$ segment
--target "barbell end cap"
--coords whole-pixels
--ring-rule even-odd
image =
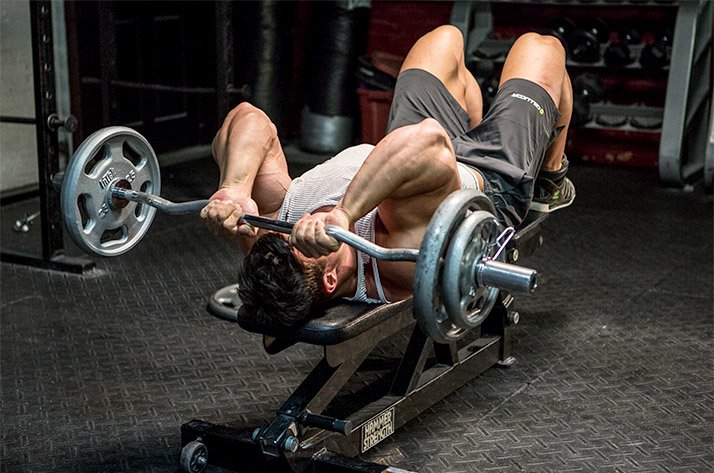
[[[531,278],[531,282],[530,287],[529,294],[533,294],[539,286],[538,282],[539,276],[537,271],[535,270],[534,269]]]

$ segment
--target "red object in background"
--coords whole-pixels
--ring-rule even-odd
[[[391,104],[394,95],[392,90],[377,90],[361,86],[358,90],[361,124],[362,142],[366,143],[375,144],[385,136]],[[396,79],[404,59],[402,56],[377,51],[369,56],[373,69],[388,75]]]
[[[393,95],[391,91],[376,90],[364,88],[359,88],[358,90],[361,118],[361,122],[362,142],[376,145],[379,140],[385,136],[386,129]]]
[[[657,132],[651,132],[632,130],[604,129],[591,128],[578,128],[569,131],[568,141],[566,147],[566,154],[575,161],[579,160],[586,162],[625,167],[635,167],[657,169],[659,160],[659,146],[661,134]]]
[[[394,59],[405,57],[415,42],[422,36],[437,27],[449,23],[454,2],[446,1],[376,1],[371,3],[370,26],[368,37],[367,54],[371,55],[376,68],[396,76],[401,62]],[[385,134],[393,93],[389,91],[358,88],[361,118],[362,142],[376,144]]]
[[[368,54],[379,51],[405,57],[413,44],[422,36],[436,27],[449,23],[454,2],[446,1],[401,1],[397,2],[387,1],[373,1],[371,5],[371,16],[367,50]]]

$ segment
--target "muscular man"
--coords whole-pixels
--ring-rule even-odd
[[[516,40],[504,64],[499,90],[488,113],[482,118],[482,96],[477,82],[465,67],[462,34],[452,26],[441,26],[418,40],[406,58],[397,81],[387,134],[376,146],[366,145],[351,147],[293,181],[288,174],[286,161],[273,124],[263,112],[244,102],[230,112],[213,143],[213,155],[220,169],[220,188],[200,214],[212,231],[235,239],[246,255],[239,281],[239,294],[246,309],[262,321],[292,325],[308,319],[324,302],[337,298],[377,302],[395,301],[411,296],[415,263],[378,261],[325,235],[325,224],[339,225],[384,247],[419,248],[431,216],[446,196],[461,188],[478,188],[494,202],[499,219],[506,225],[518,225],[530,208],[548,212],[571,204],[575,196],[573,184],[565,177],[568,163],[563,153],[572,106],[572,89],[565,68],[565,53],[557,38],[528,33]],[[297,222],[290,236],[256,230],[240,220],[244,213]]]

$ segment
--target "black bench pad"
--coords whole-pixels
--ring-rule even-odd
[[[378,325],[397,314],[406,311],[412,312],[413,301],[411,297],[402,301],[386,304],[371,304],[342,301],[325,309],[321,315],[301,325],[290,327],[279,327],[263,325],[257,322],[253,316],[241,307],[238,311],[236,320],[241,327],[247,331],[294,341],[319,345],[334,345],[353,338]]]

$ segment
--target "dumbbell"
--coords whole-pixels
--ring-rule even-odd
[[[661,69],[669,65],[671,57],[671,49],[673,38],[673,33],[671,28],[665,28],[658,33],[654,43],[650,43],[644,46],[641,52],[640,59],[640,63],[644,68],[651,69]]]
[[[605,50],[603,59],[608,66],[622,67],[632,63],[635,60],[631,53],[630,46],[640,44],[641,42],[641,36],[639,32],[635,27],[629,26],[622,26],[617,31],[617,39],[609,44]]]
[[[30,227],[35,219],[40,215],[40,210],[32,214],[27,214],[23,217],[17,220],[16,221],[13,228],[15,232],[22,233],[26,233],[30,231]]]
[[[596,63],[601,60],[601,45],[607,42],[609,38],[609,29],[606,22],[599,18],[592,18],[583,21],[579,30],[575,32],[569,42],[570,50],[570,58],[574,61],[584,63]]]
[[[561,43],[566,51],[566,55],[569,55],[570,47],[570,41],[576,30],[576,26],[573,21],[566,17],[560,17],[551,22],[548,26],[541,34],[555,36]]]
[[[573,110],[571,118],[571,126],[577,126],[585,124],[591,120],[591,104],[602,101],[604,94],[604,84],[601,77],[596,74],[590,72],[586,72],[576,77],[572,82],[573,94]]]

